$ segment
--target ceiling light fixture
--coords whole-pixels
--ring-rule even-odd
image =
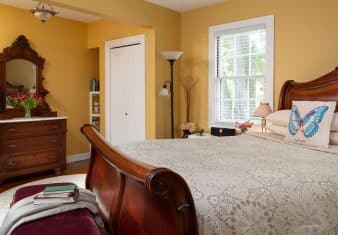
[[[54,16],[58,14],[59,12],[54,9],[50,4],[46,3],[38,2],[38,3],[35,7],[35,8],[31,10],[31,11],[36,18],[43,23],[44,23]]]

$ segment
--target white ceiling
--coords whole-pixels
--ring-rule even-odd
[[[75,20],[87,23],[95,21],[101,19],[101,17],[87,13],[72,10],[53,6],[53,8],[57,10],[59,13],[57,16],[64,18]],[[0,4],[2,4],[11,6],[23,9],[29,10],[33,9],[37,2],[33,0],[0,0]]]
[[[227,0],[143,0],[147,2],[148,2],[165,7],[179,12],[183,12],[195,9],[214,4],[229,1]]]

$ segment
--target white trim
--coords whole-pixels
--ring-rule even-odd
[[[111,96],[110,87],[110,49],[114,47],[125,46],[133,44],[140,43],[142,46],[145,54],[145,36],[143,33],[142,35],[138,35],[125,38],[118,39],[105,42],[105,140],[110,141],[111,130],[109,121],[111,118],[110,113],[111,115],[110,103],[111,99],[110,94]],[[145,64],[145,57],[144,59],[144,66]]]
[[[72,155],[68,155],[66,158],[66,162],[68,163],[72,163],[74,162],[86,160],[90,158],[90,152],[85,152],[87,153],[83,153]]]
[[[267,49],[266,52],[266,72],[265,76],[272,79],[264,79],[265,82],[264,87],[270,87],[273,89],[266,89],[264,93],[264,101],[268,102],[273,109],[274,82],[274,15],[265,16],[241,21],[240,21],[219,25],[209,27],[209,80],[208,84],[209,88],[208,90],[209,94],[208,96],[209,100],[209,127],[216,125],[220,127],[220,123],[215,122],[215,116],[214,118],[215,110],[215,98],[213,90],[215,86],[215,79],[213,79],[215,76],[215,65],[216,57],[215,53],[216,49],[215,37],[225,31],[250,27],[261,25],[264,25],[266,30],[266,40],[267,48],[271,48],[271,50]],[[226,123],[221,125],[227,125]]]

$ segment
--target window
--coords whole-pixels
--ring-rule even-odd
[[[268,102],[273,108],[273,25],[274,20],[273,16],[262,17],[223,25],[213,26],[209,28],[209,51],[210,55],[209,76],[209,121],[210,125],[222,125],[239,121],[249,120],[254,111],[261,101]]]

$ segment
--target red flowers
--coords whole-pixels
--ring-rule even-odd
[[[253,123],[249,121],[245,121],[247,122],[240,123],[236,122],[236,127],[240,129],[247,128],[251,128]]]
[[[15,94],[12,94],[6,97],[6,104],[15,107],[13,108],[17,108],[21,107],[25,109],[29,108],[34,108],[38,106],[40,104],[44,102],[44,100],[42,97],[35,93],[31,93],[19,92]]]
[[[236,126],[235,127],[240,129],[241,131],[241,133],[245,133],[248,129],[249,128],[251,128],[253,124],[252,122],[248,121],[241,123],[236,122]]]

